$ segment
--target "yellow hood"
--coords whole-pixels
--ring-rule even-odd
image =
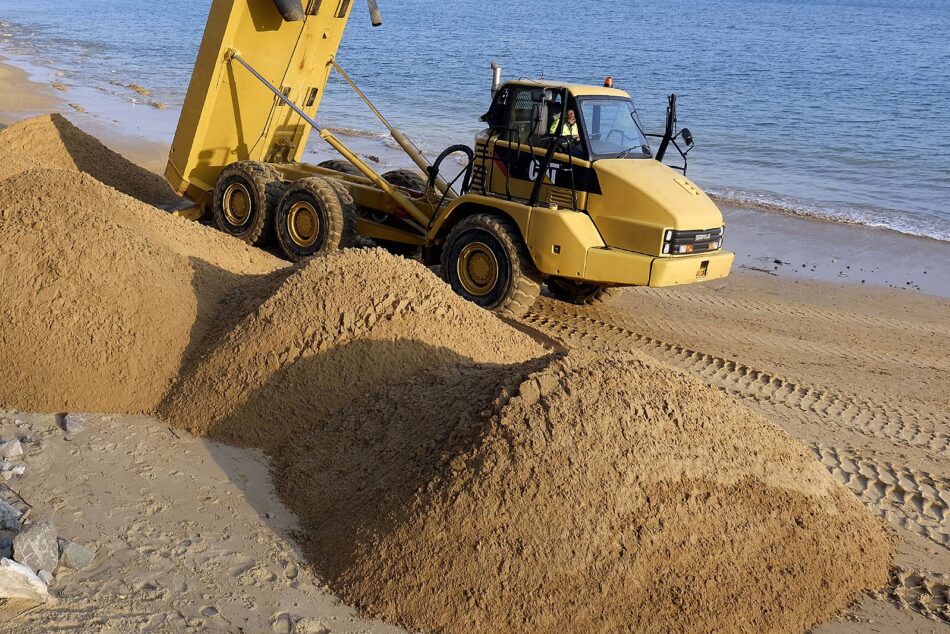
[[[588,211],[608,246],[648,253],[657,253],[662,243],[663,229],[700,230],[716,228],[724,225],[721,212],[712,200],[688,178],[656,160],[646,159],[604,159],[594,163],[602,192],[601,196],[591,196]]]

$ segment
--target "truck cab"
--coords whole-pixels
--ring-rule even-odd
[[[544,277],[559,278],[564,283],[597,287],[640,285],[669,286],[726,277],[735,256],[722,250],[724,224],[720,210],[706,194],[681,173],[656,160],[629,93],[617,89],[562,83],[520,80],[505,83],[496,89],[491,107],[482,119],[489,126],[476,137],[476,162],[470,192],[523,205],[529,210],[524,235],[535,264]]]

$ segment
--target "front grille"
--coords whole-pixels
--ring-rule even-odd
[[[664,254],[681,255],[704,253],[718,250],[722,247],[723,227],[718,227],[713,229],[684,231],[668,230],[664,236]]]

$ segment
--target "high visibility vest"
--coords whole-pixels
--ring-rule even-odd
[[[574,137],[579,137],[579,127],[576,121],[573,125],[567,122],[564,123],[563,130],[561,133],[563,136]],[[554,121],[550,129],[550,134],[556,134],[560,125],[560,117],[554,119]]]

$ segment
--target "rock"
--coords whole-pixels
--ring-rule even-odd
[[[24,599],[39,603],[45,603],[49,597],[47,586],[30,568],[4,557],[0,562],[0,598],[14,599]]]
[[[64,566],[73,570],[82,570],[91,565],[95,557],[95,552],[81,544],[67,540],[59,539],[59,563]]]
[[[15,438],[13,439],[0,444],[0,459],[6,459],[22,457],[24,453],[20,440]]]
[[[59,551],[55,527],[50,523],[42,523],[33,525],[19,534],[14,540],[13,550],[14,554],[14,560],[35,570],[54,570],[59,562]]]
[[[8,559],[12,558],[13,537],[2,537],[0,540],[0,558]]]
[[[331,630],[327,626],[317,619],[309,617],[305,617],[297,621],[293,629],[293,634],[330,634]]]
[[[19,510],[2,500],[0,500],[0,530],[10,530],[17,531],[21,529],[20,519],[22,514]]]
[[[54,578],[53,574],[47,570],[40,570],[37,574],[41,581],[48,586],[51,584]]]
[[[88,419],[85,415],[72,413],[65,416],[62,425],[63,430],[70,436],[78,434],[85,430],[89,423]]]

